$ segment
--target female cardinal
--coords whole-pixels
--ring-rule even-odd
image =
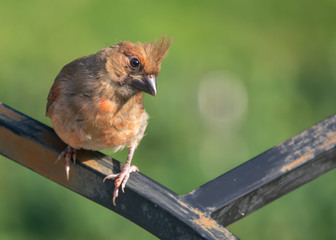
[[[120,187],[123,190],[131,172],[138,171],[137,167],[130,164],[136,148],[143,137],[147,125],[148,115],[144,109],[142,92],[155,96],[157,92],[156,87],[156,82],[161,66],[161,62],[166,55],[173,39],[166,41],[164,35],[161,40],[147,43],[139,43],[123,42],[103,49],[95,54],[79,58],[66,65],[57,76],[48,96],[46,115],[51,118],[56,134],[69,146],[59,155],[58,159],[65,157],[67,179],[69,178],[70,162],[71,156],[75,162],[77,149],[98,150],[106,148],[112,148],[117,151],[125,147],[129,148],[127,160],[120,173],[108,175],[104,180],[116,178],[113,199],[114,206]]]

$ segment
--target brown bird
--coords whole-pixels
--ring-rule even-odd
[[[65,157],[66,162],[65,166],[67,179],[69,179],[70,164],[71,156],[76,161],[76,149],[99,150],[112,147],[115,151],[125,148],[129,148],[127,160],[120,173],[108,175],[104,180],[116,178],[113,196],[113,205],[118,195],[120,186],[123,192],[131,172],[138,171],[137,167],[130,164],[136,148],[143,137],[147,125],[148,115],[144,109],[142,92],[155,96],[157,92],[156,87],[156,82],[161,66],[161,62],[166,55],[172,42],[171,38],[166,41],[164,35],[161,40],[145,43],[133,43],[125,41],[109,47],[104,48],[95,54],[79,58],[66,65],[57,76],[48,96],[46,115],[51,118],[56,134],[69,146],[59,155],[58,160]]]

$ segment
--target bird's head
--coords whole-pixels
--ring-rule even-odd
[[[127,42],[121,42],[111,47],[106,62],[106,69],[110,78],[117,87],[117,94],[123,97],[129,97],[141,91],[149,94],[155,96],[157,92],[156,83],[161,66],[161,62],[166,55],[172,42],[171,38],[166,41],[165,34],[161,39],[153,42],[142,43],[140,42],[135,43]]]

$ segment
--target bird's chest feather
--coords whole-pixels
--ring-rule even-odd
[[[131,139],[138,133],[143,121],[143,114],[145,114],[142,104],[140,105],[135,101],[128,102],[120,107],[115,103],[106,99],[101,99],[99,102],[99,110],[96,117],[95,126],[100,132],[101,138],[104,144],[111,147],[116,146],[123,144]]]
[[[53,124],[57,133],[64,142],[77,149],[81,148],[91,150],[100,150],[106,148],[110,148],[121,149],[125,147],[128,147],[142,138],[147,124],[148,116],[143,107],[142,96],[139,94],[130,99],[124,103],[113,101],[103,97],[89,103],[83,102],[71,112],[62,112],[66,108],[59,108],[59,114],[53,116],[52,119]],[[66,118],[61,117],[65,115],[73,117]]]

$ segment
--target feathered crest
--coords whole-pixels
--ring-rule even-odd
[[[173,39],[170,37],[166,42],[166,35],[164,34],[160,40],[157,40],[153,42],[145,43],[144,44],[144,49],[146,53],[147,56],[154,62],[161,62],[163,58],[167,55],[168,51],[169,48],[172,43]]]
[[[135,43],[125,42],[121,42],[120,45],[121,49],[119,50],[128,56],[137,56],[141,61],[144,65],[147,72],[158,72],[160,69],[161,62],[168,52],[168,50],[173,40],[171,37],[166,41],[166,35],[163,35],[161,39],[153,42],[142,43],[140,42]]]

